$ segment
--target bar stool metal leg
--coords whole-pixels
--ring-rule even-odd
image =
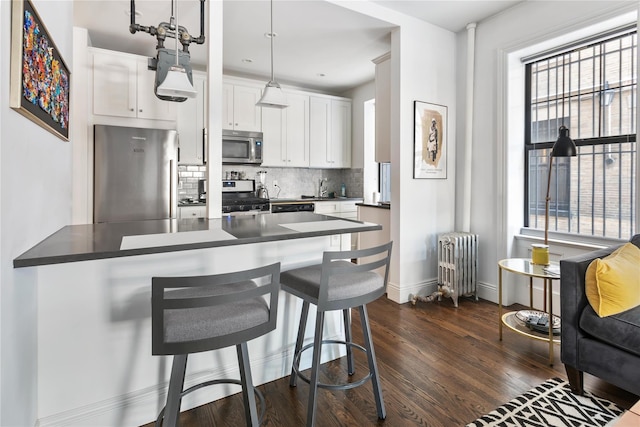
[[[313,427],[315,423],[316,407],[316,400],[318,389],[318,383],[319,381],[318,376],[320,368],[321,351],[324,320],[325,313],[321,311],[317,311],[316,326],[315,330],[313,351],[310,380],[309,387],[310,387],[307,414],[307,427]]]
[[[352,342],[351,324],[350,309],[344,309],[343,314],[345,334],[345,342]],[[346,348],[347,354],[348,374],[352,376],[355,372],[354,362],[354,358],[351,345],[347,345]]]
[[[245,418],[249,427],[255,427],[259,426],[259,420],[256,406],[256,402],[248,353],[247,343],[243,341],[243,343],[236,345],[241,378],[243,398],[245,413]]]
[[[361,305],[359,309],[365,345],[369,368],[371,375],[372,386],[377,409],[377,414],[379,419],[386,419],[386,414],[379,377],[377,364],[372,341],[370,327],[366,305]]]
[[[304,300],[301,314],[300,321],[294,354],[294,359],[290,376],[290,387],[295,387],[297,384],[297,376],[295,370],[299,368],[299,365],[296,365],[295,359],[295,355],[299,353],[304,341],[304,337],[308,315],[310,303]]]
[[[163,426],[177,426],[181,403],[181,395],[184,381],[187,359],[187,353],[173,356],[173,364],[170,379],[165,416]]]

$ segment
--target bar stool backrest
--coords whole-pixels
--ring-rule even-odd
[[[392,241],[376,247],[347,251],[324,251],[317,306],[319,310],[326,311],[337,310],[364,305],[382,296],[386,291],[388,282],[392,245]],[[360,283],[361,292],[356,295],[350,295],[346,298],[340,296],[339,287],[358,285],[352,281],[360,281],[366,280],[370,283]],[[381,282],[382,286],[369,286],[372,280]],[[373,271],[383,267],[383,274]],[[356,264],[343,260],[356,260]]]
[[[248,270],[215,275],[179,277],[152,277],[152,355],[170,355],[194,353],[222,348],[248,341],[274,330],[276,326],[278,298],[280,287],[280,263],[273,264]],[[247,329],[221,334],[211,330],[211,336],[197,339],[168,342],[165,337],[165,316],[167,311],[202,309],[209,308],[212,317],[224,310],[238,308],[240,311],[247,302],[251,302],[266,306],[261,308],[261,312],[268,309],[268,315],[266,320]]]

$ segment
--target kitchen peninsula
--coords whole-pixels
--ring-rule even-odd
[[[38,401],[39,425],[104,425],[137,426],[153,421],[164,403],[171,363],[169,357],[151,356],[151,278],[155,276],[179,276],[216,274],[280,262],[283,270],[320,262],[324,251],[333,249],[331,235],[380,230],[380,225],[305,212],[295,213],[249,215],[214,219],[174,219],[66,226],[13,260],[14,266],[33,280],[37,288],[38,362]],[[289,375],[297,326],[302,304],[299,299],[281,291],[277,330],[248,343],[255,385]],[[190,355],[185,386],[216,378],[233,378],[238,376],[235,348]],[[217,386],[203,389],[184,398],[182,411],[238,392],[239,387]],[[341,312],[326,316],[325,339],[339,339],[343,332]],[[324,346],[323,361],[340,357],[345,351],[335,346]],[[310,364],[310,354],[300,362],[303,369]]]
[[[381,229],[380,225],[341,219],[307,212],[296,213],[223,217],[219,219],[172,219],[74,225],[64,227],[15,259],[14,268],[62,263],[178,251],[257,243],[377,230]]]

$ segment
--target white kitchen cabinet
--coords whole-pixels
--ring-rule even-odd
[[[347,201],[341,200],[332,200],[328,201],[314,202],[315,206],[315,213],[347,219],[357,219],[358,216],[356,203],[361,203],[363,200],[351,200]],[[355,245],[357,241],[357,233],[347,233],[345,234],[331,236],[331,246],[338,250],[348,250],[355,249]]]
[[[146,57],[101,49],[92,48],[93,66],[93,114],[100,115],[133,118],[176,121],[176,103],[158,99],[154,93],[155,71],[148,70],[148,58]]]
[[[301,93],[286,92],[288,107],[284,109],[266,108],[262,109],[263,143],[263,166],[296,167],[309,167],[309,96]]]
[[[375,78],[375,161],[379,163],[386,163],[390,162],[391,153],[390,148],[390,80],[391,66],[390,53],[387,53],[373,60],[376,65]]]
[[[198,218],[205,218],[207,214],[206,211],[206,206],[178,206],[178,215],[179,219]]]
[[[223,128],[226,129],[258,132],[262,131],[261,115],[261,108],[254,105],[261,99],[261,86],[256,86],[244,85],[227,82],[223,83]]]
[[[198,165],[202,165],[206,163],[206,131],[205,127],[206,107],[205,99],[206,93],[206,74],[193,71],[193,84],[198,93],[196,98],[190,98],[183,102],[177,104],[177,127],[180,151],[179,164]]]
[[[310,96],[310,167],[327,168],[349,168],[351,164],[351,101],[326,97]]]

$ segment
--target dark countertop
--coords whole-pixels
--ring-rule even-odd
[[[390,209],[390,204],[386,203],[371,204],[369,203],[356,203],[356,206],[360,206],[367,207],[385,209]]]
[[[316,214],[309,212],[230,216],[218,219],[199,218],[154,220],[65,226],[16,258],[13,263],[15,268],[158,253],[284,240],[377,230],[382,229],[380,225]],[[297,231],[286,226],[297,227]]]

